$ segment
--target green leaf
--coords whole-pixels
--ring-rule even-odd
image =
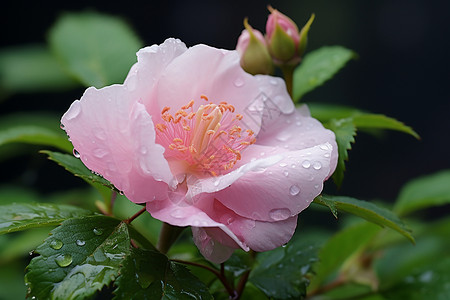
[[[311,113],[311,116],[317,119],[323,123],[328,122],[333,119],[343,119],[347,118],[363,113],[362,111],[352,107],[335,104],[317,103],[308,103],[308,107]]]
[[[121,20],[111,16],[90,12],[74,14],[74,13],[63,15],[57,22],[51,30],[49,36],[49,41],[52,49],[61,60],[68,71],[76,77],[82,83],[87,86],[94,86],[98,88],[115,83],[122,83],[126,76],[130,68],[136,61],[136,53],[142,45],[141,41],[137,37],[127,24]]]
[[[352,117],[354,125],[359,129],[387,129],[399,131],[410,134],[411,135],[418,139],[420,139],[419,135],[410,127],[401,122],[387,116],[379,114],[357,114]]]
[[[430,175],[425,176],[412,180],[403,187],[400,192],[393,210],[400,215],[405,215],[423,209],[435,206],[445,205],[450,203],[450,170],[443,170],[443,171]]]
[[[46,91],[56,91],[68,89],[76,86],[76,82],[65,73],[57,61],[46,47],[42,45],[29,45],[27,46],[10,48],[0,51],[0,98],[4,93],[25,92],[30,93]]]
[[[32,228],[58,225],[65,220],[78,217],[92,214],[91,211],[68,205],[49,204],[41,203],[23,203],[17,204],[0,205],[0,234],[3,234]]]
[[[442,259],[431,265],[429,265],[418,270],[414,273],[404,278],[403,281],[389,290],[380,294],[387,297],[387,299],[397,299],[420,300],[424,299],[443,300],[449,299],[450,291],[450,258],[448,257]]]
[[[326,47],[323,47],[307,54],[300,65],[296,69],[294,72],[293,85],[293,97],[296,102],[305,94],[313,90],[331,78],[351,59],[356,57],[356,54],[350,50],[340,46],[330,46]]]
[[[306,287],[310,283],[306,275],[311,271],[312,264],[317,261],[317,248],[308,243],[303,242],[301,237],[293,240],[284,247],[277,248],[271,251],[260,253],[257,257],[257,265],[250,274],[249,281],[265,293],[269,298],[280,299],[300,299],[306,295]]]
[[[358,251],[370,241],[380,229],[379,227],[367,222],[363,222],[346,228],[340,231],[329,239],[321,249],[319,253],[319,261],[314,267],[315,276],[312,279],[310,288],[315,289],[321,285],[323,281],[335,271],[339,269],[346,260]]]
[[[114,186],[107,180],[91,171],[83,164],[81,160],[77,158],[72,155],[55,152],[47,151],[41,151],[41,153],[47,154],[49,159],[57,163],[68,171],[84,180],[89,183],[100,184],[109,188],[110,189],[114,189]]]
[[[194,276],[182,265],[169,261],[166,256],[158,252],[140,249],[132,249],[131,254],[124,262],[121,270],[121,274],[116,281],[115,300],[142,299],[178,299],[182,300],[186,299],[212,299],[206,286]]]
[[[47,113],[34,113],[32,114],[18,113],[5,116],[2,116],[0,123],[0,146],[10,143],[17,142],[41,145],[52,146],[68,152],[72,151],[72,144],[68,141],[67,136],[59,127],[59,116],[51,115]]]
[[[334,119],[323,125],[327,128],[331,130],[335,133],[337,145],[338,145],[338,160],[336,169],[332,176],[335,183],[339,188],[342,184],[345,170],[345,163],[348,159],[348,152],[351,148],[351,143],[355,143],[356,128],[353,123],[351,118],[347,118],[343,119],[338,120]]]
[[[35,297],[39,299],[85,299],[93,295],[99,290],[108,285],[118,276],[120,268],[125,258],[130,253],[130,240],[127,225],[119,220],[104,216],[91,216],[82,218],[66,220],[57,228],[51,232],[51,236],[40,246],[35,250],[40,256],[33,258],[27,269],[25,281],[28,286],[28,297]]]
[[[313,202],[330,207],[334,215],[337,216],[336,209],[342,211],[358,216],[378,225],[382,227],[388,227],[398,232],[407,238],[414,244],[414,239],[409,228],[390,210],[377,206],[373,203],[349,197],[337,196],[323,195],[316,198]]]

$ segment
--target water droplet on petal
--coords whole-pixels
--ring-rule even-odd
[[[94,234],[98,236],[102,235],[103,234],[103,230],[102,229],[94,228],[93,231]]]
[[[57,239],[55,239],[50,242],[50,247],[56,250],[58,250],[62,248],[63,244],[63,242]]]
[[[144,146],[143,145],[140,149],[140,153],[145,155],[147,152],[147,148]]]
[[[65,267],[69,266],[72,262],[73,260],[71,255],[69,254],[61,254],[55,258],[55,262],[61,267]]]
[[[73,154],[76,158],[80,158],[80,153],[75,149],[73,149]]]
[[[269,212],[269,216],[272,220],[277,221],[285,220],[291,216],[291,212],[289,209],[285,208],[280,208],[282,209],[274,209]]]
[[[79,246],[83,246],[87,243],[85,241],[81,240],[78,239],[76,242],[77,245]]]
[[[234,220],[234,218],[233,217],[229,217],[226,221],[227,225],[230,225]]]
[[[60,128],[64,130],[65,127],[63,123],[61,123],[60,126]]]
[[[234,85],[237,87],[242,87],[244,84],[244,80],[240,77],[239,77],[234,81]]]
[[[276,137],[277,140],[283,142],[287,141],[291,136],[291,134],[289,132],[285,131],[281,131]]]
[[[311,165],[311,164],[309,160],[304,160],[302,163],[302,167],[306,168],[307,170]]]
[[[176,210],[172,211],[170,215],[175,218],[183,218],[185,215],[182,209],[174,209]]]
[[[301,126],[303,124],[299,121],[297,121],[296,124],[297,126]]]
[[[277,85],[278,83],[278,81],[274,78],[273,77],[270,81],[271,84],[273,85]]]
[[[286,167],[287,165],[287,163],[280,163],[279,166],[282,167]]]
[[[79,101],[74,101],[71,106],[64,116],[65,116],[66,119],[69,120],[76,118],[80,113],[81,111],[81,105]]]
[[[320,149],[325,150],[330,150],[328,146],[329,145],[323,144],[319,146]]]
[[[295,196],[299,194],[300,192],[300,188],[296,185],[292,185],[289,189],[289,191],[290,195]]]
[[[291,168],[296,168],[296,165],[295,164],[291,164]]]
[[[220,183],[220,179],[216,179],[213,184],[215,184],[213,185],[217,187]]]
[[[94,156],[98,158],[102,158],[108,154],[108,151],[104,149],[98,148],[93,151],[94,152]]]
[[[289,173],[287,170],[284,170],[283,173],[284,176],[288,177]]]
[[[319,184],[318,184],[314,185],[315,190],[316,189],[319,189],[320,185],[319,187]]]
[[[100,128],[93,130],[94,136],[100,140],[106,140],[107,136],[104,130]]]
[[[329,153],[325,153],[324,156],[324,157],[329,158],[330,156],[330,154]]]
[[[313,163],[313,168],[316,170],[320,170],[322,166],[320,162],[318,161],[317,161]]]

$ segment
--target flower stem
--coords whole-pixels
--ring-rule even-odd
[[[208,266],[197,263],[181,260],[175,259],[171,259],[171,261],[178,262],[178,263],[190,265],[205,269],[212,273],[220,280],[230,296],[231,299],[238,299],[239,296],[236,290],[234,290],[227,280],[224,274]]]
[[[174,243],[181,233],[185,228],[186,227],[182,227],[174,226],[164,222],[162,225],[160,232],[159,239],[157,244],[157,248],[161,253],[166,254],[172,245]]]
[[[127,224],[129,224],[139,216],[145,212],[146,211],[146,207],[143,207],[142,209],[135,214],[129,218],[123,221]]]
[[[293,82],[294,66],[289,65],[285,65],[281,67],[281,68],[286,84],[287,90],[292,99],[293,96]]]

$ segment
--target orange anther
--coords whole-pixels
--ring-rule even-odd
[[[164,107],[161,113],[162,114],[164,114],[170,110],[170,107],[166,107],[168,106]]]
[[[204,95],[201,95],[200,98],[205,100],[208,101],[209,101],[208,97]]]

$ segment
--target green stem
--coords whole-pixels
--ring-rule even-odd
[[[179,236],[185,227],[180,227],[171,225],[167,223],[163,223],[160,232],[159,239],[157,244],[157,248],[161,253],[166,254],[172,245],[176,240]]]
[[[287,65],[283,65],[285,66],[280,67],[282,71],[286,84],[287,90],[292,99],[293,96],[293,76],[295,68],[294,66]]]

